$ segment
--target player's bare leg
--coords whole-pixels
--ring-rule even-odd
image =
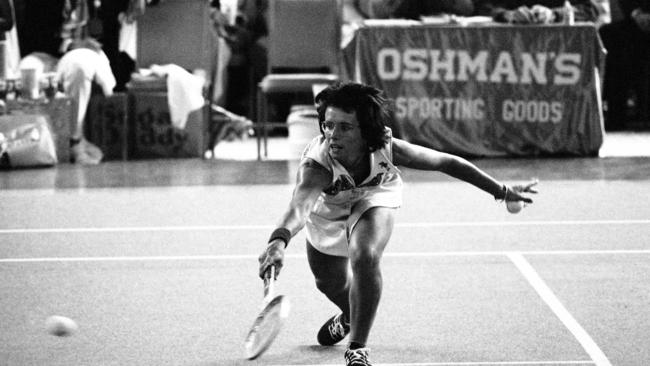
[[[374,207],[365,212],[357,223],[351,235],[349,249],[351,265],[353,274],[350,288],[351,324],[350,342],[365,346],[375,317],[382,291],[382,277],[380,264],[383,253],[392,233],[396,209],[383,207]]]
[[[335,315],[326,321],[318,332],[317,337],[318,343],[322,345],[332,345],[336,344],[345,338],[350,331],[349,320],[350,316],[349,291],[350,284],[348,268],[348,258],[344,257],[328,255],[320,252],[307,242],[307,254],[310,267],[314,275],[317,287],[322,292],[336,305],[341,309],[341,313]]]
[[[315,279],[316,285],[319,290],[342,311],[347,322],[349,322],[350,316],[349,289],[348,258],[324,254],[315,249],[310,243],[307,243],[307,255],[309,264]]]

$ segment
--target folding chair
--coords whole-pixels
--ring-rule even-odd
[[[256,100],[256,128],[258,159],[262,159],[260,138],[264,145],[264,157],[268,157],[268,128],[287,125],[279,122],[268,121],[268,96],[274,94],[299,93],[311,93],[313,84],[331,84],[339,79],[341,16],[341,8],[338,0],[269,0],[269,38],[268,73],[258,85]]]

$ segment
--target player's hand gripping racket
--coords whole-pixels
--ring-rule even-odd
[[[256,358],[266,351],[280,331],[284,321],[289,314],[290,306],[288,298],[282,295],[274,296],[275,267],[271,266],[264,280],[264,298],[261,311],[255,320],[247,336],[244,345],[246,359],[252,360]]]

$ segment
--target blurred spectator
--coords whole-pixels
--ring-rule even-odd
[[[226,68],[226,80],[222,82],[224,86],[225,100],[223,104],[226,109],[240,115],[252,116],[253,110],[250,110],[256,89],[256,85],[267,74],[268,55],[267,38],[268,34],[267,19],[268,0],[238,0],[234,22],[227,14],[221,13],[221,0],[211,0],[213,12],[212,17],[214,27],[218,35],[224,39],[230,51],[230,56]]]
[[[33,52],[43,52],[57,57],[61,56],[61,52],[60,47],[62,43],[61,31],[64,19],[63,16],[63,9],[65,0],[14,0],[16,20],[21,56],[25,56]]]
[[[146,3],[145,0],[102,0],[99,10],[99,17],[101,18],[102,30],[100,40],[104,51],[110,62],[111,68],[116,79],[116,84],[115,91],[124,91],[126,88],[126,83],[130,80],[131,74],[135,69],[135,60],[127,53],[120,50],[120,32],[124,24],[132,24],[136,18],[144,13]]]
[[[10,31],[14,24],[12,10],[10,0],[0,0],[0,42],[4,42],[6,38],[5,32]],[[6,52],[3,44],[2,55],[0,69],[0,78],[6,78],[6,69],[7,59]]]
[[[38,68],[38,74],[56,72],[60,88],[72,101],[76,118],[71,134],[71,158],[73,162],[83,164],[98,164],[103,157],[101,150],[86,140],[83,134],[83,124],[94,81],[106,95],[110,95],[115,87],[115,79],[112,73],[108,59],[101,49],[101,45],[95,40],[82,36],[86,23],[87,9],[83,0],[78,3],[71,0],[16,0],[16,18],[22,58],[20,66]]]
[[[2,78],[14,78],[19,74],[18,67],[20,59],[20,52],[14,12],[14,5],[13,7],[14,0],[2,0],[10,5],[9,9],[4,9],[2,17],[9,16],[12,26],[7,31],[2,32],[5,39],[4,46],[4,67],[2,70]],[[8,15],[5,12],[10,11]],[[5,27],[9,25],[5,23]]]
[[[474,5],[472,0],[439,0],[435,1],[429,0],[354,0],[354,4],[362,15],[367,18],[374,19],[395,18],[418,19],[422,16],[427,16],[439,14],[450,14],[464,16],[471,16],[474,12]]]
[[[0,0],[0,41],[5,40],[5,36],[4,32],[9,31],[14,25],[10,0]]]
[[[492,16],[496,22],[522,24],[553,23],[560,23],[565,21],[565,13],[564,6],[565,0],[475,0],[476,15]],[[573,11],[575,21],[583,21],[595,22],[599,19],[600,7],[592,0],[570,0]]]
[[[342,25],[341,44],[342,48],[346,46],[353,38],[357,30],[362,24],[366,17],[362,14],[358,8],[357,4],[357,0],[340,0],[342,5]]]
[[[602,26],[599,31],[605,47],[607,51],[604,84],[603,97],[607,104],[605,124],[606,129],[611,131],[623,129],[628,119],[627,110],[631,91],[635,93],[637,113],[643,109],[647,117],[648,103],[649,105],[648,94],[650,87],[650,0],[618,0],[623,19]]]

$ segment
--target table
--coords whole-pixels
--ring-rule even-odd
[[[453,24],[435,25],[411,21],[401,24],[395,22],[362,26],[343,51],[348,78],[382,88],[395,103],[394,134],[414,143],[459,155],[492,157],[507,156],[568,155],[587,156],[596,155],[602,143],[604,134],[599,70],[604,60],[604,51],[594,24],[562,25],[509,25],[490,23],[461,26]]]

